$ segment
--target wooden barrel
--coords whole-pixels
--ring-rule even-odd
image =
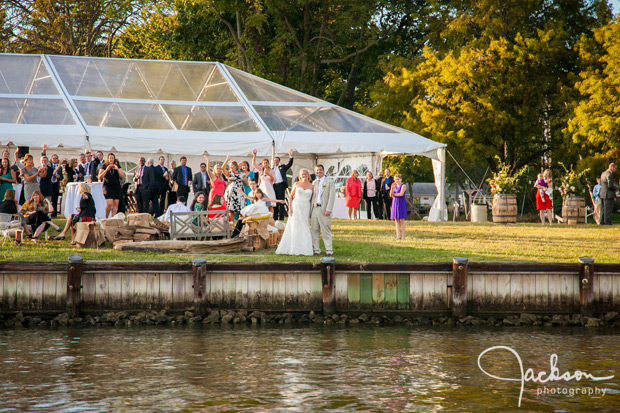
[[[517,203],[516,194],[496,194],[493,198],[492,214],[494,223],[516,223],[517,209]]]
[[[586,213],[585,202],[585,198],[581,196],[569,196],[563,201],[562,211],[563,223],[569,223],[569,221],[576,221],[577,224],[585,224],[585,217]]]

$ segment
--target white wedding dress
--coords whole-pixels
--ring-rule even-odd
[[[298,186],[292,204],[293,215],[289,219],[286,226],[281,240],[275,254],[290,255],[304,255],[313,256],[312,240],[310,226],[310,216],[311,198],[313,193],[313,189],[304,189]]]

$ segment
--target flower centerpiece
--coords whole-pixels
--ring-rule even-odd
[[[516,194],[519,188],[518,184],[521,177],[525,172],[528,166],[523,167],[515,173],[510,174],[510,166],[502,162],[500,158],[496,156],[498,163],[498,171],[492,174],[492,178],[487,181],[492,195],[501,194]]]
[[[515,173],[511,173],[510,166],[502,162],[500,158],[496,156],[498,167],[497,172],[492,174],[492,178],[487,181],[489,185],[490,190],[493,195],[493,205],[492,209],[493,223],[516,224],[517,206],[516,194],[519,188],[519,179],[525,173],[527,166],[523,167]]]
[[[582,171],[578,173],[573,170],[572,164],[569,170],[562,162],[557,162],[564,170],[564,174],[561,179],[559,189],[563,199],[564,200],[571,196],[584,196],[586,192],[586,186],[583,182],[582,178],[589,170],[589,168]]]

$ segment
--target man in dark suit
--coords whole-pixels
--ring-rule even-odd
[[[606,171],[601,174],[600,181],[601,186],[599,194],[601,200],[600,225],[611,225],[611,217],[614,207],[616,197],[616,193],[618,190],[618,186],[614,180],[613,173],[616,171],[617,167],[615,163],[611,163]]]
[[[165,165],[165,158],[163,155],[159,157],[159,165],[155,166],[155,178],[158,184],[158,200],[160,211],[163,212],[166,208],[166,198],[169,187],[169,183],[170,175],[168,169]]]
[[[390,174],[390,170],[385,168],[385,175],[382,181],[381,190],[381,194],[383,197],[383,201],[385,208],[386,213],[385,218],[389,220],[391,216],[391,206],[392,200],[390,196],[390,191],[391,187],[394,182],[394,178]]]
[[[93,182],[92,178],[93,174],[94,165],[94,162],[92,158],[92,154],[88,149],[85,153],[86,162],[84,164],[84,182]]]
[[[149,204],[150,202],[152,205],[152,212],[156,217],[160,215],[159,200],[159,183],[156,177],[161,171],[158,172],[154,166],[154,159],[149,157],[144,170],[143,182],[144,192],[146,196],[146,199],[144,207],[146,213],[150,213]]]
[[[103,152],[101,151],[97,151],[95,157],[92,162],[91,177],[91,181],[94,182],[98,182],[98,177],[99,169],[100,165],[104,162],[103,156]]]
[[[78,174],[77,177],[76,182],[82,182],[84,181],[86,161],[86,155],[84,154],[80,154],[79,157],[79,163],[77,167]]]
[[[377,195],[377,205],[378,213],[376,217],[376,218],[381,219],[383,219],[384,213],[384,203],[382,187],[383,179],[383,172],[384,171],[380,170],[377,173],[376,181]]]
[[[173,179],[177,184],[178,188],[176,192],[178,196],[183,196],[187,199],[190,190],[189,187],[189,183],[192,182],[192,172],[190,167],[186,166],[187,160],[186,156],[181,156],[180,161],[181,165],[177,166],[174,171],[173,175]]]
[[[141,213],[148,212],[148,195],[145,190],[144,181],[145,173],[146,171],[145,158],[140,156],[139,160],[139,164],[135,171],[134,181],[136,184],[135,196],[137,205],[138,212]]]
[[[275,176],[274,185],[274,190],[277,200],[284,200],[288,186],[287,177],[286,175],[293,163],[293,149],[289,149],[288,153],[290,158],[288,163],[285,165],[280,165],[280,157],[274,157],[273,164],[273,168]],[[283,220],[285,216],[285,204],[276,203],[274,209],[274,220]]]
[[[200,191],[204,192],[208,200],[211,187],[209,178],[208,174],[206,170],[206,163],[200,163],[200,172],[196,173],[193,177],[192,184],[194,195]]]
[[[53,154],[51,158],[51,164],[53,168],[53,172],[51,180],[52,184],[52,205],[54,209],[52,216],[53,218],[57,216],[59,211],[58,211],[60,206],[58,202],[60,194],[59,190],[60,188],[60,181],[62,181],[62,166],[59,161],[58,154]]]

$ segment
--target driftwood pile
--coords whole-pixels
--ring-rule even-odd
[[[115,250],[126,251],[153,252],[177,252],[200,253],[206,253],[213,254],[239,251],[248,243],[245,238],[238,237],[238,238],[209,241],[166,240],[120,243],[115,245]]]

